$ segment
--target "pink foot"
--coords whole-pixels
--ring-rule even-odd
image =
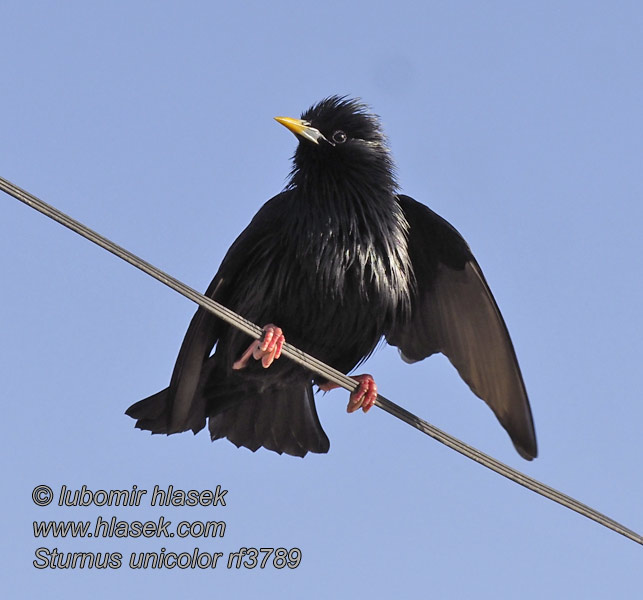
[[[267,368],[276,360],[280,357],[285,338],[281,329],[273,324],[263,326],[264,334],[260,340],[253,341],[248,348],[240,358],[234,363],[232,368],[236,370],[242,369],[246,367],[251,357],[257,360],[261,359],[263,367]]]
[[[359,387],[351,394],[347,408],[347,412],[352,413],[361,408],[365,414],[371,409],[377,397],[377,386],[373,378],[370,374],[350,376],[360,382]],[[329,391],[340,386],[330,382],[318,386],[321,391]]]

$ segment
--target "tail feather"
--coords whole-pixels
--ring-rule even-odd
[[[328,453],[330,443],[320,424],[315,407],[311,384],[305,387],[281,388],[266,391],[261,394],[248,395],[234,403],[225,411],[210,417],[209,427],[212,440],[226,438],[238,447],[244,446],[255,452],[261,446],[278,453],[304,457],[308,452],[319,453]]]
[[[206,425],[205,414],[199,415],[194,411],[189,420],[182,428],[177,430],[170,418],[172,407],[170,400],[170,388],[165,388],[159,392],[135,403],[128,408],[125,414],[137,420],[135,427],[142,430],[148,430],[155,434],[168,434],[191,430],[196,433],[202,429]]]
[[[309,452],[318,453],[327,453],[330,445],[328,438],[323,430],[315,408],[312,385],[270,389],[260,392],[252,392],[245,389],[218,389],[214,412],[209,418],[209,429],[212,440],[226,438],[239,447],[246,447],[254,452],[262,446],[277,453],[303,457]],[[168,420],[172,405],[170,401],[170,389],[167,388],[134,404],[127,409],[126,414],[137,420],[136,427],[157,434],[167,434],[178,433]],[[182,430],[186,431],[190,429],[196,433],[206,425],[205,409],[200,415],[193,414]],[[216,406],[226,408],[216,412]]]

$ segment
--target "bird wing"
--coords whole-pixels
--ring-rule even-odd
[[[181,346],[172,375],[170,386],[130,406],[126,411],[127,415],[137,420],[136,427],[154,433],[173,434],[191,429],[195,434],[205,426],[205,399],[196,392],[200,379],[203,366],[219,336],[220,320],[207,310],[199,308],[192,319]],[[212,299],[219,300],[218,293],[222,290],[223,280],[217,273],[205,294]]]
[[[184,337],[173,371],[168,392],[168,434],[192,429],[195,433],[204,427],[204,421],[205,407],[202,399],[196,392],[201,376],[202,368],[219,336],[221,321],[211,312],[203,308],[199,307],[192,319]],[[205,292],[205,296],[219,302],[224,284],[224,280],[218,273]],[[201,402],[204,406],[195,406],[196,402]]]
[[[405,362],[417,362],[438,351],[446,355],[473,392],[488,404],[510,436],[518,452],[528,461],[537,456],[537,445],[530,405],[514,349],[506,325],[480,268],[463,238],[448,222],[425,206],[401,194],[398,198],[410,226],[408,244],[416,282],[410,318],[387,335],[388,343],[397,346]]]
[[[212,439],[226,437],[238,446],[245,446],[254,451],[261,446],[277,452],[303,456],[308,452],[326,453],[330,444],[318,418],[310,381],[280,385],[260,392],[244,380],[227,381],[223,371],[214,389],[203,389],[203,382],[211,380],[218,361],[210,355],[214,346],[224,335],[225,324],[211,312],[200,307],[190,322],[177,358],[169,387],[132,405],[125,413],[137,420],[136,427],[158,433],[172,434],[191,429],[196,433],[205,426],[206,418],[210,417],[209,429]],[[225,305],[239,300],[239,292],[254,287],[242,280],[260,276],[266,244],[270,245],[272,236],[278,235],[280,229],[275,226],[289,209],[288,192],[283,192],[265,204],[229,249],[217,273],[207,289],[206,296]],[[209,415],[208,401],[212,393],[216,396],[221,410]]]
[[[208,310],[199,307],[189,325],[180,349],[171,378],[167,399],[168,434],[184,431],[191,428],[195,433],[204,427],[205,421],[205,398],[197,392],[204,364],[208,358],[221,333],[223,322]],[[224,258],[218,271],[205,292],[206,296],[225,305],[238,275],[253,256],[253,252],[269,232],[274,223],[272,213],[282,210],[282,201],[286,200],[288,192],[282,192],[264,204],[249,224],[230,247]]]

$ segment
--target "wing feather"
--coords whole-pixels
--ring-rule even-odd
[[[404,360],[415,363],[438,351],[446,355],[473,392],[488,404],[508,433],[520,455],[529,460],[537,456],[537,446],[531,410],[515,351],[505,323],[482,272],[466,243],[456,230],[443,219],[425,206],[406,196],[400,196],[400,201],[410,226],[409,247],[416,283],[410,319],[387,336],[387,342],[398,347]]]

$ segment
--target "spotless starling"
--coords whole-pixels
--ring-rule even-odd
[[[299,139],[287,188],[266,203],[231,246],[205,295],[264,327],[264,338],[248,345],[248,337],[200,307],[194,315],[181,346],[169,387],[131,406],[127,412],[141,429],[168,434],[191,430],[196,433],[208,423],[211,439],[224,438],[255,451],[260,447],[297,456],[327,452],[330,444],[316,413],[313,385],[327,391],[334,386],[293,362],[279,359],[284,340],[343,372],[351,371],[372,353],[382,338],[398,348],[403,359],[412,364],[440,351],[448,357],[470,389],[490,406],[522,457],[530,460],[538,454],[530,406],[517,360],[505,323],[479,266],[463,238],[449,223],[415,199],[398,193],[393,162],[378,118],[357,100],[332,95],[308,109],[300,119],[276,117]],[[350,396],[348,411],[369,410],[378,394],[372,376],[359,374],[360,388]]]

